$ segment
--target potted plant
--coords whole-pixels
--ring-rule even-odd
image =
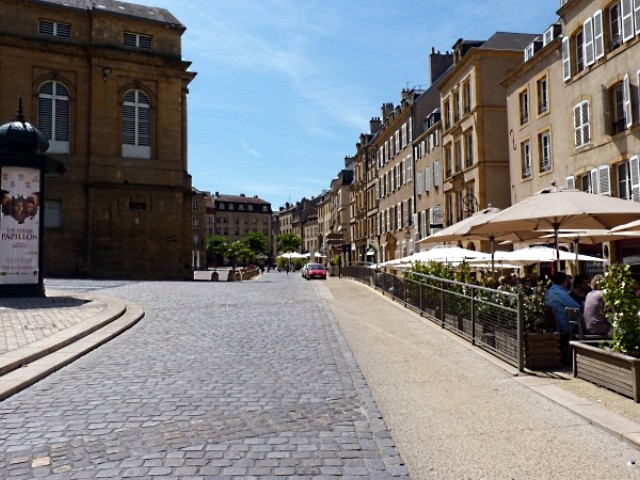
[[[532,370],[546,370],[559,368],[561,365],[561,353],[559,332],[547,332],[544,317],[544,297],[543,293],[544,289],[542,285],[538,285],[532,290],[525,293],[524,297],[525,349],[525,363],[526,367]]]
[[[636,281],[633,277],[629,265],[615,264],[610,266],[605,275],[603,294],[603,302],[606,316],[613,326],[613,338],[610,342],[596,341],[577,341],[571,342],[573,349],[573,372],[575,376],[607,388],[634,399],[635,403],[640,401],[640,300],[636,296]]]

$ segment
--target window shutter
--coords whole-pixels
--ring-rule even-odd
[[[581,104],[578,104],[574,109],[574,122],[575,142],[575,146],[577,147],[582,145],[582,141],[581,118]]]
[[[603,195],[610,196],[611,194],[609,167],[608,165],[603,165],[598,168],[598,194]]]
[[[599,183],[598,179],[599,177],[597,168],[595,168],[591,170],[590,175],[591,180],[590,183],[590,193],[596,194],[599,193]]]
[[[44,134],[47,139],[52,139],[53,135],[53,99],[51,96],[43,97],[42,95],[46,90],[51,91],[52,82],[47,82],[40,88],[40,94],[37,105],[37,112],[38,118],[37,122],[39,130]]]
[[[640,35],[640,0],[634,0],[634,13],[635,27],[635,31],[636,35]]]
[[[428,166],[425,169],[424,173],[425,185],[425,192],[429,192],[431,188],[431,168],[432,167]]]
[[[604,40],[603,19],[602,12],[603,11],[599,10],[594,14],[593,19],[594,45],[595,57],[596,60],[602,58],[604,55]]]
[[[631,184],[631,196],[632,200],[636,202],[640,202],[640,160],[637,154],[629,159],[629,165]]]
[[[563,79],[565,82],[571,79],[571,70],[570,47],[570,38],[565,36],[562,40],[562,57]]]
[[[589,117],[590,119],[589,104],[587,100],[582,103],[582,130],[583,136],[582,134],[583,141],[582,145],[586,145],[586,144],[590,143],[590,130]]]
[[[583,48],[585,63],[587,65],[591,65],[595,62],[594,47],[594,41],[593,18],[587,18],[583,26],[583,33],[584,37]]]
[[[567,189],[575,189],[575,177],[573,176],[569,176],[567,177],[566,178],[566,185]]]
[[[427,210],[420,212],[420,237],[424,239],[427,235]]]
[[[620,0],[621,7],[622,25],[622,34],[624,42],[631,40],[635,35],[634,24],[634,14],[632,0]]]
[[[433,186],[435,187],[439,187],[440,185],[440,173],[439,160],[435,160],[433,164]]]
[[[629,77],[628,73],[624,75],[623,86],[623,100],[624,106],[625,122],[626,128],[630,128],[633,122],[632,106],[631,97],[631,90]]]
[[[416,175],[416,192],[419,196],[422,192],[422,175]]]

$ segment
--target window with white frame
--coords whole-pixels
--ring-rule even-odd
[[[584,55],[585,57],[584,42],[584,34],[581,28],[575,35],[574,40],[575,38],[575,47],[576,69],[577,73],[581,71],[585,68]]]
[[[401,130],[402,134],[401,141],[401,148],[403,148],[408,144],[408,140],[407,125],[406,123],[402,125]]]
[[[49,141],[49,153],[55,153],[64,154],[69,153],[70,119],[70,99],[68,90],[64,84],[58,81],[47,81],[41,85],[38,92],[37,113],[37,118],[38,128],[46,137]]]
[[[528,90],[524,90],[519,94],[520,116],[520,125],[526,124],[529,120],[529,109]]]
[[[467,133],[464,138],[465,140],[465,166],[468,167],[472,166],[474,157],[473,152],[473,133]]]
[[[595,61],[603,57],[605,52],[604,41],[604,34],[603,15],[601,10],[598,10],[593,17],[593,23],[594,51]]]
[[[428,233],[427,210],[423,210],[425,211],[420,212],[420,238],[424,238],[426,237]]]
[[[532,173],[531,170],[531,161],[530,142],[526,141],[521,143],[521,158],[522,178],[530,178]]]
[[[538,137],[539,163],[541,173],[551,170],[552,166],[551,151],[551,141],[550,134],[548,131],[541,133]]]
[[[405,183],[411,182],[413,177],[413,163],[412,156],[410,155],[406,157],[405,162],[406,169],[405,170],[406,172],[405,177],[406,181]]]
[[[395,132],[395,154],[397,154],[399,153],[401,149],[400,142],[400,132],[401,131],[397,130]]]
[[[622,45],[622,21],[620,9],[620,3],[616,1],[608,10],[609,26],[609,47],[612,51],[616,49]]]
[[[126,46],[144,49],[152,49],[152,37],[147,35],[129,32],[124,32],[123,37],[123,44]]]
[[[586,99],[574,107],[574,121],[575,143],[576,148],[589,144],[591,140],[590,133],[590,118],[589,103]]]
[[[38,26],[38,32],[45,35],[57,36],[61,37],[70,38],[71,36],[71,25],[67,23],[62,23],[54,21],[43,19],[39,19]]]
[[[138,158],[151,159],[151,105],[148,97],[142,90],[129,90],[124,96],[122,108],[122,153],[124,157]]]
[[[638,156],[636,154],[626,162],[621,163],[617,166],[618,196],[621,198],[636,201],[636,202],[640,201],[640,164]]]
[[[44,200],[44,228],[51,229],[58,229],[62,228],[62,200]]]
[[[570,37],[563,37],[561,46],[562,58],[562,63],[563,79],[565,82],[571,79],[571,72]]]
[[[548,103],[548,81],[546,76],[537,80],[537,94],[538,114],[542,114],[547,112],[549,106]]]

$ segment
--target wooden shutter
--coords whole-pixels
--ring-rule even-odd
[[[622,25],[622,36],[624,42],[631,40],[635,36],[634,21],[634,13],[633,8],[634,8],[632,0],[620,0],[621,7]]]
[[[587,18],[583,26],[583,33],[584,37],[583,46],[584,57],[585,61],[585,65],[591,65],[595,62],[594,47],[594,39],[593,18]]]
[[[623,97],[625,120],[625,124],[626,128],[630,128],[633,122],[633,118],[631,96],[631,92],[629,76],[628,74],[625,74],[623,82]]]
[[[637,154],[629,159],[629,166],[631,185],[631,199],[636,202],[640,202],[640,160]]]
[[[562,57],[563,79],[565,82],[571,79],[571,69],[570,46],[570,38],[565,36],[562,40]]]
[[[598,10],[593,17],[594,48],[595,56],[596,60],[603,57],[605,52],[604,45],[604,37],[603,20],[602,11]]]
[[[608,165],[603,165],[598,167],[598,194],[603,195],[610,196],[611,194],[610,178],[609,167]]]

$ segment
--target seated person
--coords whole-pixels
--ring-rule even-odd
[[[602,284],[604,280],[604,276],[600,275],[596,275],[592,280],[591,285],[593,290],[587,294],[584,306],[584,321],[587,334],[604,335],[611,337],[612,333],[612,326],[606,318],[603,311],[603,297]]]
[[[560,335],[560,344],[562,356],[562,361],[566,364],[570,363],[570,355],[569,343],[571,332],[569,320],[565,308],[580,308],[580,305],[569,295],[570,282],[568,276],[563,272],[556,272],[552,277],[552,284],[545,293],[544,298],[545,304],[553,308],[556,318]]]
[[[581,309],[583,308],[587,293],[591,290],[590,281],[589,277],[585,274],[579,274],[574,277],[573,284],[573,289],[569,295],[579,304]]]

